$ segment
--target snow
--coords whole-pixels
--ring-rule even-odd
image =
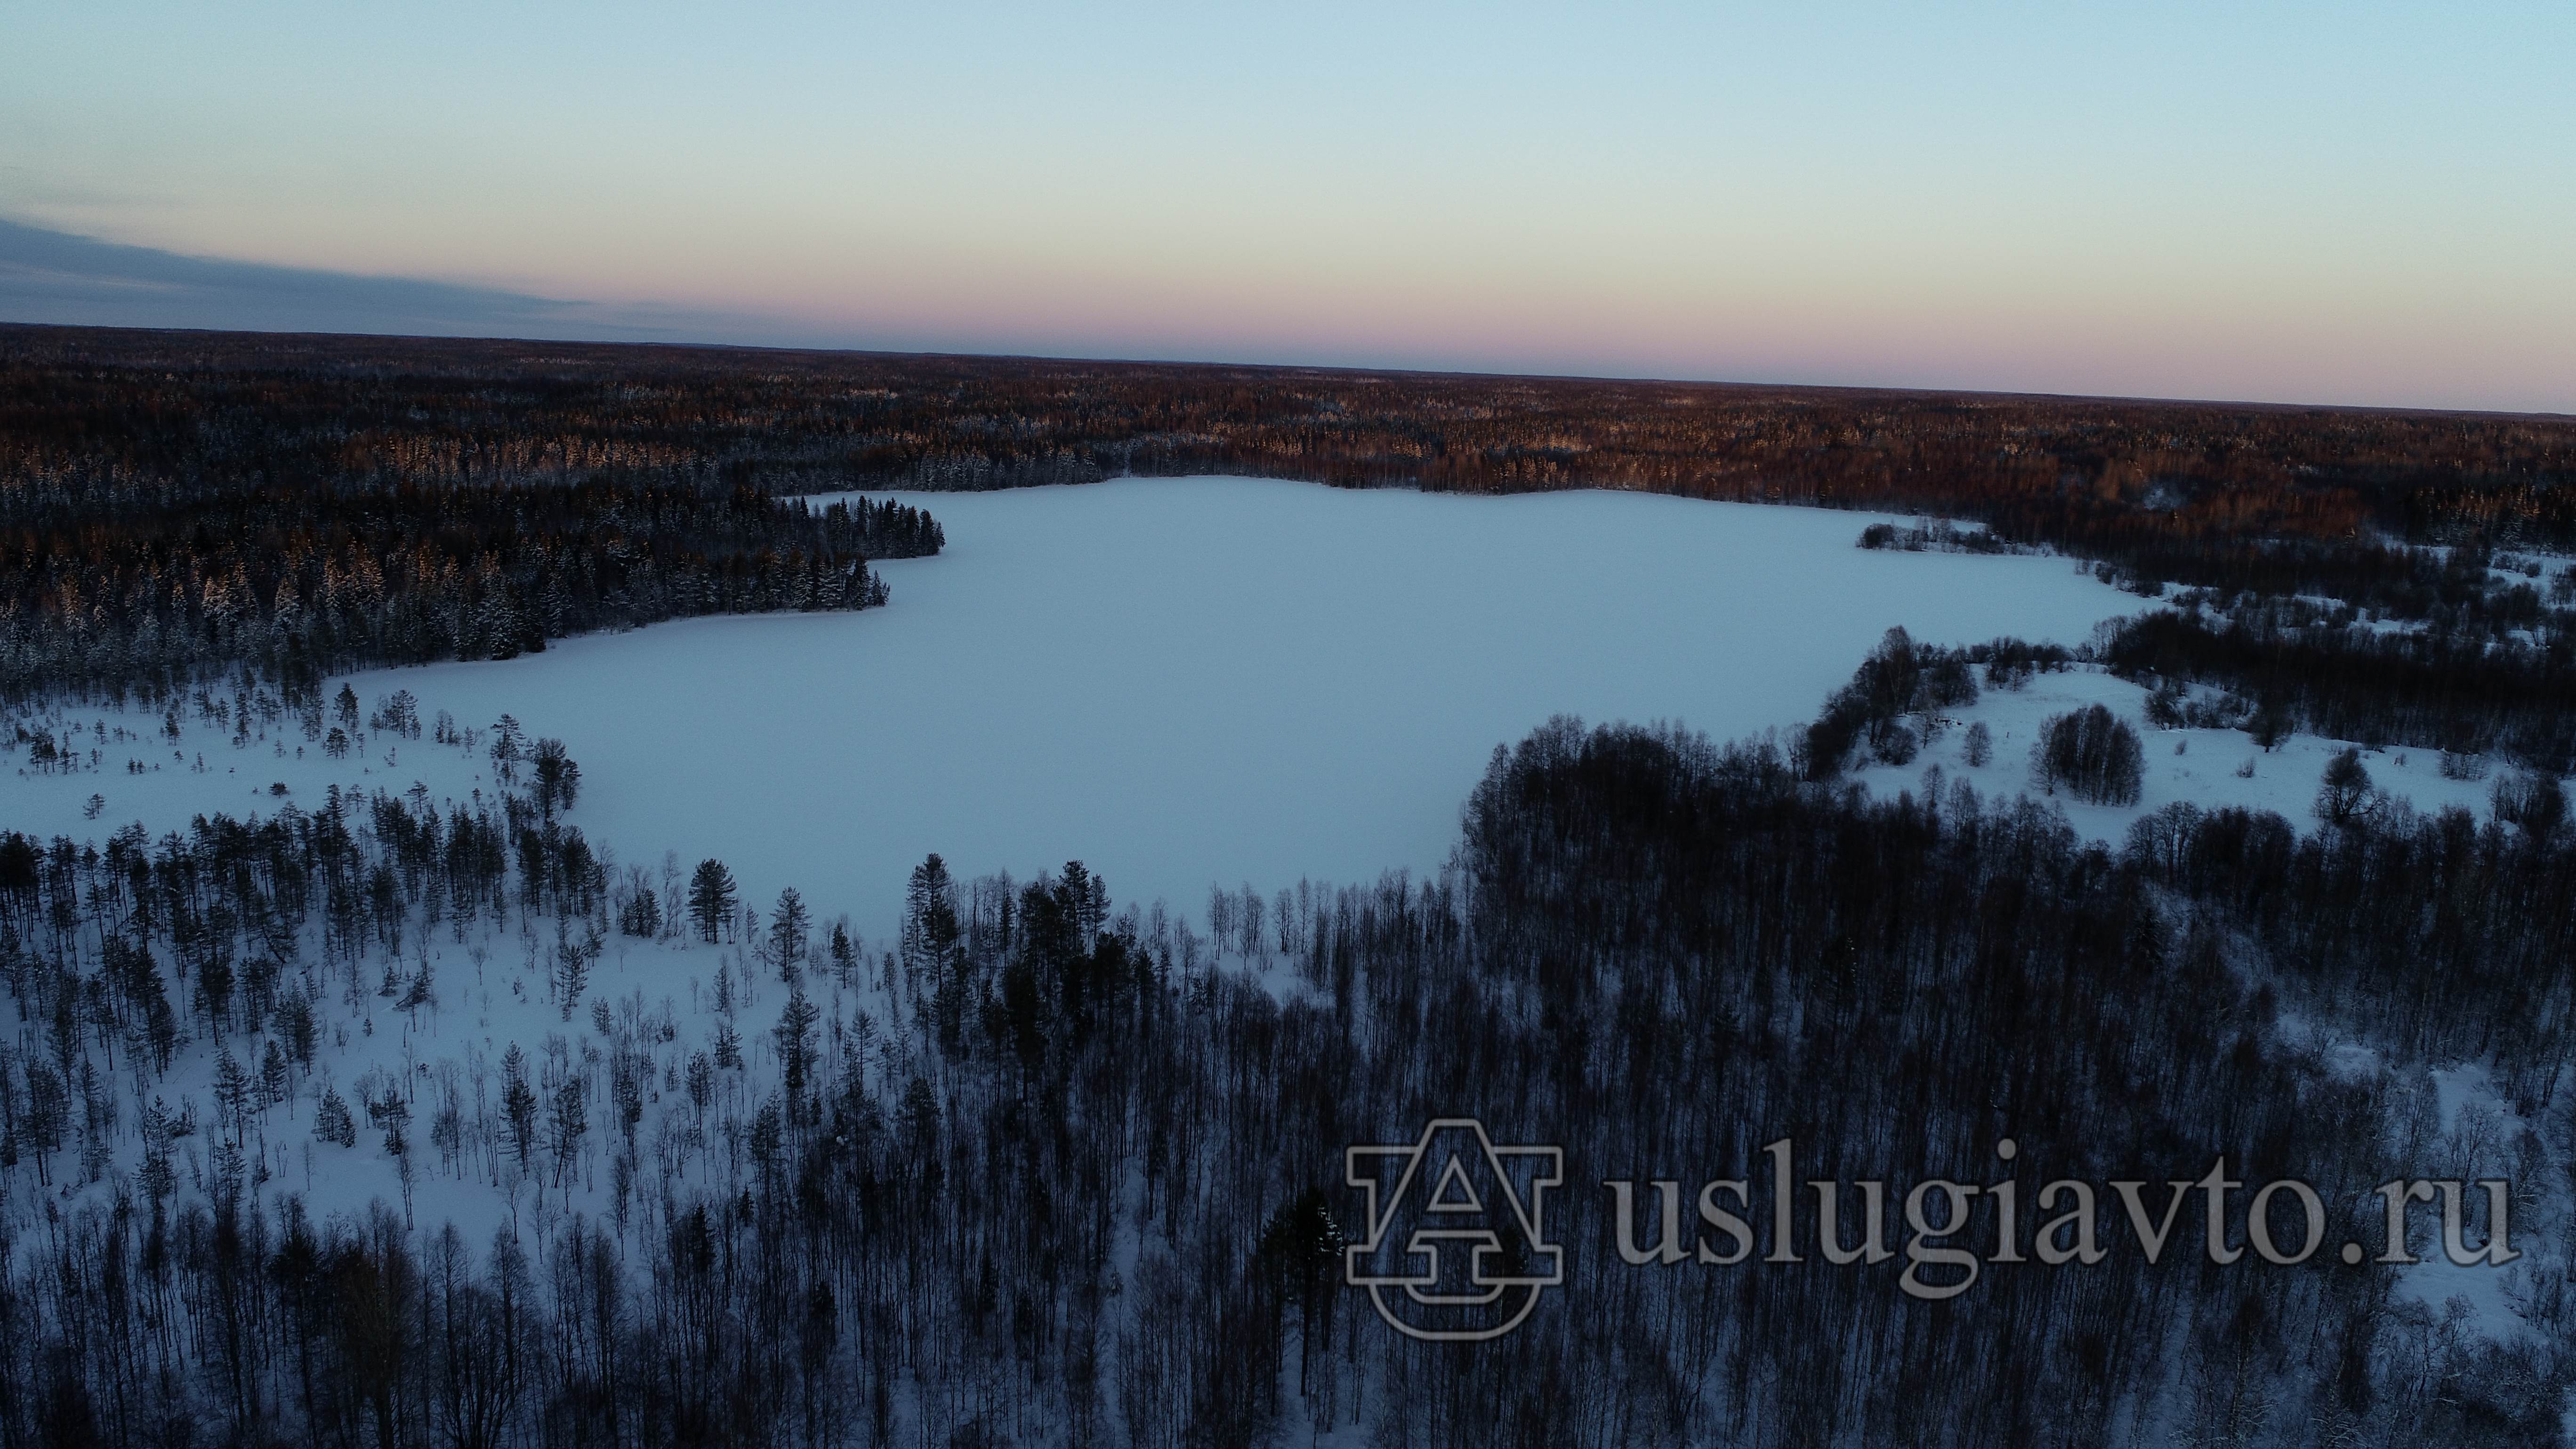
[[[1555,715],[1682,721],[1722,739],[1805,723],[1891,624],[1928,643],[1972,643],[2003,634],[2071,643],[2141,604],[2054,558],[1864,551],[1852,546],[1868,515],[1601,492],[1469,499],[1239,479],[1181,479],[907,499],[933,508],[951,541],[944,557],[882,564],[895,603],[863,614],[718,618],[569,641],[519,660],[368,672],[351,681],[364,711],[398,688],[478,731],[504,713],[567,743],[586,777],[572,820],[631,864],[726,859],[755,909],[795,884],[824,921],[849,910],[864,935],[890,935],[908,870],[934,849],[962,876],[1088,860],[1122,900],[1198,904],[1210,882],[1356,881],[1439,866],[1487,753]],[[403,969],[429,963],[438,1003],[410,1017],[366,982],[326,981],[318,1078],[257,1118],[253,1147],[270,1192],[301,1191],[321,1215],[404,1201],[396,1166],[359,1107],[358,1078],[389,1073],[411,1087],[415,1217],[424,1228],[450,1220],[478,1247],[506,1219],[543,1236],[550,1213],[610,1211],[611,1129],[594,1127],[573,1190],[494,1187],[487,1142],[449,1175],[429,1139],[436,1099],[453,1080],[468,1109],[499,1092],[499,1056],[515,1041],[550,1080],[548,1039],[563,1042],[562,1069],[599,1082],[592,1003],[605,1000],[657,1066],[640,1138],[648,1183],[670,1162],[697,1181],[739,1169],[732,1133],[777,1074],[768,1032],[787,989],[739,948],[611,937],[570,1020],[547,994],[551,922],[413,941]],[[0,756],[0,827],[98,840],[131,820],[158,836],[201,813],[315,806],[330,786],[458,798],[494,787],[483,751],[376,732],[339,760],[282,720],[245,738],[189,710],[172,742],[157,711],[51,710],[43,722],[94,768],[38,772],[19,749]],[[2116,844],[2138,814],[2175,800],[2271,808],[2303,825],[2333,742],[2299,736],[2264,754],[2240,731],[2149,729],[2140,688],[2081,667],[1980,695],[1910,765],[1859,771],[1873,790],[1916,789],[1930,765],[1992,797],[2030,790],[2029,747],[2047,716],[2100,701],[2141,727],[2144,798],[2125,810],[2056,798],[2078,830]],[[2534,1258],[2503,1272],[2427,1260],[2398,1274],[2398,1297],[2499,1340],[2523,1331],[2519,1308],[2566,1204],[2558,1193],[2515,1237]],[[730,1072],[707,1115],[672,1090],[681,1063],[713,1040],[718,969],[728,970],[748,1072]],[[2376,784],[2422,808],[2485,806],[2488,784],[2441,779],[2436,751],[2396,747],[2366,757]],[[2434,1073],[2442,1131],[2491,1120],[2490,1145],[2522,1128],[2479,1068]],[[882,990],[808,975],[834,1053],[854,1047],[862,1008],[880,1026],[897,1018]],[[213,1044],[199,1041],[149,1090],[171,1104],[212,1102]],[[354,1149],[313,1141],[310,1114],[325,1081],[363,1114]],[[2392,1070],[2362,1043],[2333,1042],[2327,1059],[2343,1074]],[[202,1182],[212,1121],[181,1143],[182,1181]],[[1973,770],[1960,758],[1967,724],[1993,731],[1993,761]],[[1124,1237],[1118,1271],[1135,1282],[1143,1241]],[[2413,1176],[2457,1176],[2446,1162],[2399,1163]]]
[[[894,602],[863,614],[720,617],[560,642],[538,656],[370,672],[353,681],[363,704],[403,687],[472,727],[510,711],[535,735],[561,736],[586,773],[577,823],[632,862],[721,857],[757,904],[788,884],[877,937],[892,931],[908,869],[935,850],[962,876],[1087,861],[1122,899],[1196,905],[1214,882],[1366,881],[1389,869],[1436,870],[1454,842],[1459,808],[1493,750],[1562,711],[1594,719],[1679,720],[1721,739],[1804,723],[1891,624],[1929,642],[1968,643],[2003,634],[2073,642],[2141,604],[2058,559],[1863,551],[1854,542],[1877,515],[1604,492],[1473,498],[1235,478],[1188,478],[967,494],[902,495],[938,516],[950,542],[942,557],[882,563]],[[159,750],[160,774],[129,778],[114,750],[100,774],[18,781],[1,824],[95,837],[138,817],[157,835],[204,809],[253,807],[253,789],[285,779],[308,805],[326,779],[451,795],[478,784],[471,759],[407,744],[393,764],[284,759],[217,741],[194,776]],[[93,789],[110,801],[97,823],[79,813]],[[84,713],[148,733],[160,721]]]
[[[2536,1270],[2562,1271],[2546,1221],[2512,1220],[2509,1230],[2521,1260],[2504,1267],[2453,1264],[2442,1247],[2441,1202],[2414,1207],[2409,1245],[2421,1261],[2397,1270],[2394,1298],[2423,1306],[2435,1319],[2455,1316],[2466,1330],[2503,1343],[2535,1331],[2524,1317],[2523,1306],[2531,1298]],[[2511,1177],[2507,1146],[2529,1126],[2502,1098],[2484,1065],[2465,1063],[2431,1073],[2446,1147],[2460,1154],[2448,1163],[2409,1165],[2410,1175],[2429,1177]],[[2544,1210],[2553,1219],[2567,1211],[2563,1193],[2551,1192]],[[2474,1200],[2484,1201],[2483,1189],[2467,1187]],[[2471,1234],[2471,1247],[2482,1247],[2484,1238]]]
[[[331,785],[369,795],[381,788],[398,794],[420,784],[439,800],[468,798],[475,789],[492,790],[489,761],[481,753],[370,732],[365,750],[353,749],[345,759],[327,758],[320,743],[304,741],[290,720],[240,748],[232,744],[232,732],[184,711],[181,739],[175,745],[162,736],[162,712],[91,705],[56,707],[39,717],[63,741],[66,722],[80,731],[66,743],[100,753],[97,768],[39,774],[26,768],[24,750],[0,755],[17,776],[0,787],[0,828],[98,841],[129,823],[141,821],[155,839],[200,815],[271,816],[287,802],[309,810],[320,803]],[[414,685],[406,677],[379,677],[359,683],[371,689],[361,711],[378,695]],[[105,802],[96,818],[87,817],[85,803],[95,794]],[[458,727],[487,728],[493,720],[466,718]],[[128,762],[141,763],[144,774],[128,773]],[[275,783],[290,786],[284,795],[271,793]]]
[[[1938,765],[1946,783],[1965,779],[1986,797],[2047,796],[2031,766],[2031,750],[2046,719],[2099,702],[2137,729],[2143,745],[2141,796],[2135,806],[2093,806],[2063,791],[2054,796],[2072,826],[2088,838],[2119,845],[2133,820],[2179,800],[2207,809],[2232,806],[2278,812],[2304,831],[2318,826],[2312,808],[2326,763],[2353,743],[2303,734],[2288,736],[2267,753],[2240,729],[2157,729],[2146,722],[2148,690],[2093,667],[2034,674],[2019,691],[1982,686],[1978,703],[1952,710],[1939,737],[1903,768],[1876,763],[1851,774],[1878,794],[1921,789],[1925,768]],[[2440,750],[2391,746],[2362,756],[2375,787],[2427,814],[2455,804],[2487,817],[2493,780],[2460,781],[2440,775]],[[1992,759],[1982,768],[1968,766],[1964,758],[1967,727],[1982,720],[1990,730]],[[2236,773],[2251,761],[2251,777]]]
[[[2079,637],[2138,603],[2055,559],[1862,551],[1853,544],[1872,516],[1597,492],[1502,499],[1343,491],[1257,479],[1182,479],[926,498],[951,540],[943,557],[882,564],[895,603],[866,613],[706,619],[568,641],[521,659],[366,672],[350,680],[364,713],[398,689],[478,732],[508,712],[534,737],[560,736],[585,769],[574,823],[628,864],[726,859],[755,909],[795,884],[825,921],[847,910],[863,938],[891,936],[909,868],[937,849],[961,876],[1089,860],[1122,900],[1196,905],[1212,882],[1366,881],[1389,869],[1436,870],[1488,753],[1555,715],[1683,720],[1722,738],[1805,721],[1891,623],[1932,641]],[[505,1219],[541,1235],[566,1207],[608,1213],[610,1146],[596,1130],[577,1160],[578,1189],[493,1186],[488,1142],[449,1173],[430,1141],[436,1103],[453,1082],[471,1119],[499,1093],[499,1057],[516,1041],[544,1085],[569,1072],[602,1087],[592,1003],[608,1001],[658,1064],[642,1141],[647,1173],[729,1174],[740,1147],[726,1140],[777,1073],[767,1032],[786,989],[739,949],[612,937],[569,1021],[550,995],[551,923],[414,939],[400,969],[431,969],[437,1004],[410,1016],[365,980],[327,979],[316,1075],[255,1119],[247,1149],[262,1192],[297,1191],[322,1216],[404,1201],[397,1165],[362,1114],[355,1148],[315,1141],[310,1116],[326,1084],[361,1110],[361,1078],[407,1084],[416,1221],[451,1222],[478,1245]],[[168,739],[161,711],[64,706],[18,717],[52,732],[79,768],[34,769],[24,748],[0,753],[0,827],[95,841],[134,821],[156,837],[202,814],[316,807],[331,787],[462,799],[496,787],[484,749],[368,730],[338,759],[287,716],[235,731],[191,702]],[[729,1073],[706,1121],[672,1093],[676,1070],[714,1036],[713,981],[729,964],[748,1073]],[[816,978],[828,1033],[897,1018],[881,989]],[[215,1047],[200,1040],[150,1090],[173,1108],[211,1105]],[[210,1119],[176,1145],[181,1181],[201,1190],[217,1130]],[[633,1024],[668,1013],[669,1034]]]

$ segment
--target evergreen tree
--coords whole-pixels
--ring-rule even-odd
[[[806,952],[810,921],[809,913],[799,892],[792,886],[782,891],[773,910],[769,931],[768,948],[773,963],[783,979],[794,980]]]
[[[290,1088],[288,1063],[277,1042],[273,1038],[264,1045],[260,1073],[263,1105],[286,1101]]]
[[[557,1187],[564,1186],[572,1163],[588,1130],[587,1102],[583,1079],[574,1074],[565,1078],[555,1089],[547,1122],[549,1150],[555,1161]]]
[[[943,859],[933,852],[912,872],[908,883],[900,949],[908,971],[929,976],[935,987],[944,977],[958,943],[960,928],[953,897],[954,886]]]
[[[590,956],[581,943],[566,939],[557,941],[555,948],[552,981],[563,1021],[570,1021],[577,1002],[587,983]]]
[[[253,1080],[227,1046],[219,1048],[214,1090],[227,1133],[237,1141],[244,1134],[254,1091]]]
[[[522,728],[512,715],[505,713],[492,725],[489,752],[494,763],[496,779],[504,784],[515,783],[519,764],[524,756],[524,734]]]
[[[859,963],[858,952],[848,932],[846,920],[837,920],[833,926],[829,941],[829,953],[836,979],[846,986],[851,984]]]
[[[540,811],[548,816],[573,808],[577,798],[581,778],[579,765],[570,758],[562,740],[544,737],[535,743],[533,759],[533,797]]]
[[[791,1124],[804,1119],[804,1104],[814,1063],[814,1031],[821,1012],[806,997],[801,986],[793,987],[774,1034],[784,1082]]]
[[[503,1062],[504,1079],[503,1107],[510,1134],[510,1144],[519,1167],[524,1171],[535,1144],[538,1104],[535,1093],[527,1078],[525,1054],[514,1041],[506,1051]]]
[[[332,1088],[327,1087],[315,1111],[313,1132],[317,1139],[344,1147],[355,1147],[356,1138],[354,1118],[345,1100]]]
[[[700,862],[693,874],[688,897],[690,914],[704,943],[716,943],[721,930],[730,925],[737,902],[735,882],[729,871],[720,861],[710,858]]]

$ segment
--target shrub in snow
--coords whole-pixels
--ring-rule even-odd
[[[2140,796],[2143,751],[2137,732],[2104,706],[2098,704],[2050,718],[2041,729],[2039,742],[2034,748],[2034,772],[2052,793],[2061,786],[2088,803],[2118,806],[2135,804]]]
[[[2244,727],[2260,748],[2268,752],[2275,747],[2295,729],[2295,721],[2287,709],[2277,701],[2266,701],[2257,707]]]
[[[2493,792],[2494,812],[2497,820],[2517,825],[2533,837],[2546,837],[2555,832],[2565,819],[2566,805],[2563,788],[2557,778],[2537,771],[2523,770],[2498,780]]]
[[[1963,757],[1966,764],[1972,768],[1982,768],[1991,761],[1992,753],[1992,739],[1990,727],[1982,720],[1971,724],[1966,732],[1963,743]]]
[[[2324,770],[2313,810],[2320,820],[2337,827],[2346,826],[2368,814],[2373,806],[2375,793],[2370,776],[2361,761],[2358,748],[2347,748],[2331,759]]]

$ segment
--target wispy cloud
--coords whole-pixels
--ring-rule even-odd
[[[206,258],[117,243],[0,219],[0,320],[52,324],[432,335],[521,335],[569,340],[644,341],[745,340],[777,329],[774,320],[667,308],[549,298],[469,285]]]

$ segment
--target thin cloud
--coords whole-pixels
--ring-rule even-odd
[[[697,341],[771,330],[754,319],[542,297],[475,286],[207,258],[116,243],[0,219],[0,319],[29,323],[235,330],[352,332],[410,335],[530,335],[564,340]]]

